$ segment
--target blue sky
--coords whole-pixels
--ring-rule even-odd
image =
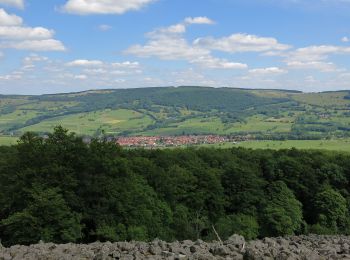
[[[35,94],[80,91],[90,89],[193,85],[220,87],[268,88],[296,89],[308,92],[331,90],[350,89],[350,0],[175,0],[0,0],[0,94]]]

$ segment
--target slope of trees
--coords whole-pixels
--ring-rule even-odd
[[[261,97],[246,90],[227,88],[218,88],[187,86],[189,87],[172,87],[129,89],[111,90],[106,93],[95,93],[93,92],[82,95],[59,94],[55,95],[46,95],[31,97],[32,99],[42,101],[73,101],[79,103],[74,109],[81,112],[98,110],[108,108],[116,108],[149,109],[154,105],[162,105],[172,108],[177,107],[200,111],[210,111],[214,109],[224,112],[241,112],[249,108],[256,108],[268,105],[290,102],[289,98]]]
[[[350,234],[349,216],[350,190],[348,183],[350,178],[350,155],[346,154],[296,150],[266,151],[240,149],[216,149],[126,150],[114,144],[96,140],[89,145],[84,144],[81,139],[58,126],[46,140],[31,133],[24,134],[18,144],[11,147],[0,147],[0,238],[4,245],[36,243],[40,240],[56,243],[131,240],[150,240],[157,238],[167,240],[200,239],[214,239],[213,224],[223,240],[233,233],[240,233],[250,240],[257,237],[301,234],[312,232],[323,234]]]

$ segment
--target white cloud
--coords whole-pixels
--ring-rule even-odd
[[[98,60],[77,59],[67,63],[65,65],[69,67],[77,67],[84,68],[84,72],[92,74],[98,74],[111,73],[117,69],[130,70],[135,71],[139,70],[140,66],[140,63],[136,61],[134,62],[130,61],[118,62],[109,63]]]
[[[28,27],[8,26],[0,26],[0,39],[49,39],[53,37],[54,33],[54,31],[41,27],[36,27],[34,28]]]
[[[240,69],[247,68],[247,65],[242,63],[232,62],[225,59],[220,59],[212,56],[211,51],[208,49],[188,43],[186,39],[182,36],[186,31],[186,24],[190,24],[190,19],[192,24],[197,23],[204,23],[205,19],[202,17],[196,17],[198,18],[186,18],[184,23],[168,26],[170,27],[160,28],[145,35],[150,40],[144,45],[134,45],[128,48],[124,53],[146,58],[151,57],[156,57],[163,60],[184,60],[192,64],[196,64],[202,67],[213,69]]]
[[[8,14],[4,9],[0,9],[0,48],[9,48],[21,50],[46,51],[63,51],[66,49],[63,44],[63,43],[57,40],[53,39],[55,31],[47,29],[43,27],[26,27],[22,25],[23,21],[21,17],[12,14]]]
[[[343,36],[345,37],[342,37],[341,41],[346,43],[350,41],[348,37],[347,36]]]
[[[312,61],[316,61],[325,60],[330,56],[328,55],[344,52],[350,51],[350,48],[348,49],[336,46],[328,45],[323,45],[319,46],[310,46],[296,49],[296,50],[289,53],[287,59],[289,61],[305,61],[303,62]]]
[[[215,23],[215,22],[207,17],[189,17],[184,20],[186,22],[184,23],[191,24],[208,24],[210,25]]]
[[[261,68],[253,69],[249,70],[249,73],[257,75],[277,75],[287,73],[287,71],[283,69],[276,67],[269,67],[267,68]]]
[[[256,52],[279,51],[283,51],[289,49],[291,46],[284,44],[279,43],[275,38],[267,37],[261,37],[254,35],[244,34],[238,33],[240,34],[233,34],[230,36],[216,39],[212,37],[199,38],[194,41],[194,45],[209,49],[232,53],[245,52]]]
[[[208,50],[191,46],[190,46],[186,40],[180,37],[169,36],[165,35],[157,35],[156,37],[152,37],[145,45],[135,45],[126,50],[126,53],[135,55],[139,57],[157,57],[164,60],[192,60],[202,56],[206,56],[210,54]]]
[[[23,66],[21,67],[21,71],[28,71],[33,70],[36,68],[36,64],[39,63],[44,63],[50,60],[48,59],[50,58],[43,56],[41,56],[35,53],[33,53],[28,56],[25,57],[22,62],[23,62]]]
[[[104,63],[102,61],[96,60],[86,60],[83,59],[79,60],[75,60],[70,62],[66,64],[67,66],[76,67],[99,67],[103,65]]]
[[[4,9],[0,8],[0,26],[20,26],[23,22],[22,18],[16,15],[12,14],[8,14]]]
[[[27,40],[16,42],[0,42],[0,48],[11,48],[21,50],[42,51],[65,51],[66,49],[63,44],[59,41],[52,39],[48,39],[46,40]]]
[[[22,79],[22,76],[20,75],[12,74],[8,74],[6,75],[0,75],[0,80],[7,80],[5,81],[12,80],[18,80]]]
[[[113,70],[115,71],[111,71],[110,74],[115,75],[125,75],[129,73],[127,71],[119,70]]]
[[[139,62],[134,62],[127,61],[123,62],[117,62],[110,64],[113,66],[111,67],[118,68],[122,68],[135,69],[140,67],[140,66]]]
[[[163,84],[179,86],[190,85],[194,83],[194,81],[197,85],[206,86],[217,86],[217,81],[213,80],[202,73],[197,71],[192,68],[190,68],[182,71],[173,71],[169,76],[166,82],[167,83],[163,82]],[[154,78],[153,81],[155,81]]]
[[[108,70],[101,68],[86,68],[88,69],[84,69],[83,71],[88,74],[93,74],[95,75],[100,74],[104,74],[108,73]]]
[[[330,56],[334,55],[345,54],[350,54],[350,47],[346,47],[329,45],[319,45],[321,46],[313,45],[315,46],[310,46],[302,48],[299,48],[293,51],[283,54],[287,66],[293,69],[302,69],[319,70],[325,72],[331,72],[337,70],[336,65],[332,62],[329,61]]]
[[[112,26],[105,24],[101,24],[103,25],[99,25],[98,28],[100,31],[108,31],[112,29]]]
[[[97,14],[122,14],[128,11],[138,10],[151,3],[156,1],[154,0],[68,0],[66,4],[62,8],[62,10],[69,13],[82,15]]]
[[[225,59],[221,59],[213,57],[209,55],[207,56],[205,56],[199,57],[189,62],[197,64],[203,67],[213,69],[244,69],[248,68],[248,65],[246,64],[240,63],[230,62]]]
[[[304,82],[311,83],[315,83],[318,81],[313,77],[315,76],[310,75],[308,76],[306,76],[304,80],[306,81]]]
[[[186,32],[186,28],[188,25],[195,24],[207,24],[209,25],[214,24],[214,21],[206,17],[197,17],[191,18],[193,17],[188,17],[183,20],[183,22],[163,28],[158,29],[148,34],[151,35],[149,36],[160,34],[166,34],[164,33],[171,34],[181,34]]]
[[[336,66],[335,64],[331,62],[317,61],[309,61],[305,62],[297,61],[290,61],[292,62],[287,62],[287,66],[292,69],[296,69],[307,70],[305,69],[314,70],[319,70],[325,72],[331,72],[336,70]]]
[[[186,26],[183,24],[175,24],[177,25],[173,25],[165,28],[162,28],[157,31],[153,32],[154,33],[159,33],[157,34],[166,33],[172,34],[173,33],[178,34],[185,33],[186,31]]]
[[[24,0],[0,0],[0,4],[4,4],[7,5],[12,6],[23,9],[24,7]]]
[[[48,87],[47,91],[52,93],[52,88],[59,88],[66,87],[65,92],[76,90],[81,90],[95,88],[114,88],[122,86],[125,87],[136,87],[142,84],[141,78],[145,77],[140,69],[141,65],[136,61],[123,61],[111,63],[111,62],[97,60],[97,61],[85,59],[77,60],[70,62],[75,66],[69,66],[68,63],[61,60],[51,59],[36,53],[31,53],[22,60],[22,65],[15,70],[6,74],[0,76],[0,87],[6,87],[7,81],[11,81],[15,85],[20,87],[19,92],[23,93],[22,89],[35,85],[43,88]],[[103,64],[100,66],[87,66],[92,64]]]
[[[80,75],[75,75],[74,78],[80,80],[86,80],[87,78],[87,76],[83,74],[78,74]]]
[[[32,64],[36,62],[48,61],[48,57],[38,55],[38,54],[33,53],[23,59],[23,63],[26,64]]]

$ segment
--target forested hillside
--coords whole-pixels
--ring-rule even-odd
[[[90,145],[84,144],[80,138],[59,127],[46,140],[29,132],[22,136],[18,145],[0,148],[0,236],[4,245],[36,243],[40,240],[59,243],[74,242],[110,241],[163,239],[167,241],[200,238],[205,240],[214,238],[213,225],[224,240],[233,233],[243,234],[248,240],[258,237],[311,233],[326,234],[350,234],[349,204],[350,154],[292,150],[268,151],[241,149],[185,149],[163,150],[125,150],[115,144],[102,141],[93,141]]]
[[[166,135],[201,134],[236,135],[249,136],[256,139],[318,139],[340,137],[348,137],[350,132],[350,100],[348,91],[316,93],[305,93],[281,90],[255,90],[224,88],[186,87],[169,87],[161,88],[106,90],[100,90],[77,93],[34,96],[0,96],[0,133],[4,136],[12,135],[19,136],[28,130],[44,134],[49,132],[57,125],[62,125],[81,135],[98,136],[102,133],[110,136],[123,135]]]

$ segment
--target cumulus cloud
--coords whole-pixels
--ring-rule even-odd
[[[152,33],[155,34],[167,33],[172,34],[181,34],[186,32],[186,26],[183,24],[178,24],[163,28],[162,28]]]
[[[102,61],[96,60],[92,60],[78,59],[80,60],[75,60],[68,63],[65,65],[72,67],[99,67],[103,65],[104,63]]]
[[[98,28],[100,31],[108,31],[112,29],[112,26],[105,24],[101,24],[103,25],[99,25]]]
[[[146,45],[135,45],[130,47],[126,52],[128,54],[132,54],[139,57],[157,57],[164,60],[189,60],[196,59],[197,57],[209,55],[210,52],[207,50],[190,46],[186,40],[182,38],[176,38],[163,36],[155,39],[151,39]]]
[[[190,24],[208,24],[210,20],[204,17],[197,17],[193,18],[187,18],[181,23],[162,28],[156,29],[156,30],[146,34],[148,41],[145,45],[134,45],[128,48],[125,52],[127,54],[131,54],[140,57],[156,57],[163,60],[184,60],[192,64],[194,64],[211,69],[239,69],[246,68],[248,65],[237,62],[233,62],[223,59],[213,57],[210,50],[190,43],[185,39],[183,35],[186,31],[186,26]]]
[[[342,37],[341,41],[345,43],[346,43],[350,41],[348,37],[347,36],[343,36],[345,37]]]
[[[27,40],[15,42],[15,41],[4,42],[0,42],[0,48],[9,48],[21,50],[40,51],[65,51],[66,49],[64,45],[59,41],[54,39],[47,39],[45,40]]]
[[[77,75],[74,75],[74,78],[77,79],[82,80],[86,80],[88,78],[87,75],[81,74]]]
[[[41,84],[52,87],[67,87],[66,91],[72,91],[71,88],[85,89],[97,88],[101,87],[106,88],[113,87],[111,88],[119,87],[128,80],[132,82],[122,86],[129,87],[133,84],[140,86],[141,82],[138,78],[144,78],[142,70],[140,69],[141,65],[136,61],[121,61],[109,62],[101,60],[92,60],[86,59],[74,60],[70,62],[65,62],[61,60],[51,59],[49,57],[41,55],[37,53],[32,53],[23,58],[21,67],[20,67],[4,75],[0,75],[0,86],[6,86],[8,81],[21,86],[31,86],[34,84]]]
[[[268,67],[266,68],[261,68],[253,69],[249,70],[249,73],[257,75],[277,75],[287,73],[287,71],[283,69],[276,67]]]
[[[5,39],[47,39],[52,38],[54,34],[54,30],[49,30],[45,28],[41,27],[37,27],[33,28],[29,27],[7,26],[0,26],[0,38]]]
[[[194,41],[194,45],[209,49],[232,53],[245,52],[256,52],[279,51],[284,51],[292,47],[291,46],[284,44],[279,43],[276,38],[268,37],[261,37],[253,35],[239,33],[237,34],[233,34],[227,37],[219,38],[208,37],[204,38],[199,38]]]
[[[140,66],[139,62],[136,62],[126,61],[124,62],[117,62],[111,63],[111,66],[114,68],[119,68],[136,69],[140,67]]]
[[[47,61],[48,59],[48,57],[37,55],[39,54],[33,53],[23,59],[23,63],[26,64],[31,64],[37,62]]]
[[[22,74],[14,72],[9,74],[4,75],[0,75],[0,80],[3,81],[17,80],[21,80],[22,78]]]
[[[169,80],[167,81],[167,85],[172,85],[179,86],[190,85],[194,83],[192,82],[196,82],[196,84],[204,86],[218,86],[218,81],[213,80],[206,75],[192,68],[190,68],[185,70],[179,71],[173,71],[169,76]],[[153,81],[155,81],[154,78]]]
[[[325,60],[332,54],[342,53],[346,52],[350,52],[350,48],[345,48],[337,46],[327,45],[322,45],[318,46],[310,46],[302,48],[299,48],[294,51],[289,53],[288,56],[288,61],[314,61]]]
[[[294,69],[309,70],[317,70],[325,72],[331,72],[336,70],[336,66],[335,64],[331,62],[315,61],[309,61],[305,62],[297,61],[290,61],[292,62],[287,62],[287,66],[290,68]]]
[[[22,26],[23,22],[22,18],[13,14],[9,14],[4,10],[0,8],[0,48],[10,48],[22,50],[43,51],[64,51],[65,47],[62,42],[58,41],[53,38],[55,33],[54,31],[43,27],[30,27]]]
[[[123,75],[133,75],[142,73],[139,62],[128,61],[120,62],[106,62],[98,60],[92,60],[81,59],[77,60],[74,60],[65,64],[65,67],[72,67],[81,71],[84,75],[104,77],[108,78]]]
[[[23,22],[22,18],[16,15],[12,14],[8,14],[4,9],[0,8],[0,26],[20,26]]]
[[[128,11],[138,10],[151,3],[157,0],[68,0],[62,8],[62,10],[68,13],[83,15],[98,14],[122,14]]]
[[[188,24],[214,24],[215,22],[207,17],[189,17],[185,19],[184,22]]]
[[[321,46],[313,45],[315,46],[310,46],[302,48],[299,48],[293,51],[289,52],[285,54],[285,61],[288,67],[295,69],[306,69],[319,70],[325,72],[330,72],[336,70],[336,65],[328,60],[332,55],[346,54],[350,54],[350,47],[346,47],[330,45],[319,45]]]
[[[24,0],[0,0],[0,4],[2,4],[12,6],[23,9],[24,7]]]
[[[49,60],[48,57],[37,55],[39,54],[33,53],[28,56],[24,58],[23,59],[22,64],[23,62],[23,65],[21,69],[22,71],[26,71],[33,70],[36,68],[36,64],[38,63],[45,62]]]
[[[203,67],[213,69],[244,69],[248,68],[248,65],[246,64],[234,62],[227,61],[226,59],[221,59],[207,55],[209,56],[205,56],[199,57],[190,61],[192,63],[197,64]]]
[[[214,24],[214,21],[206,17],[190,17],[186,18],[180,23],[173,25],[167,27],[159,28],[147,34],[150,38],[156,38],[164,34],[168,34],[169,37],[172,34],[182,34],[186,32],[187,26],[194,24],[205,24],[209,25]]]
[[[73,67],[82,68],[86,69],[84,71],[89,73],[96,74],[111,73],[109,72],[114,71],[117,69],[122,69],[135,70],[140,68],[140,63],[136,61],[113,62],[111,63],[105,62],[100,60],[97,60],[77,59],[64,64],[68,67]]]
[[[149,37],[156,36],[162,34],[182,34],[186,32],[187,26],[194,24],[212,25],[212,24],[216,23],[210,19],[206,17],[189,17],[187,18],[186,18],[180,23],[166,27],[160,28],[152,32],[148,33]]]

